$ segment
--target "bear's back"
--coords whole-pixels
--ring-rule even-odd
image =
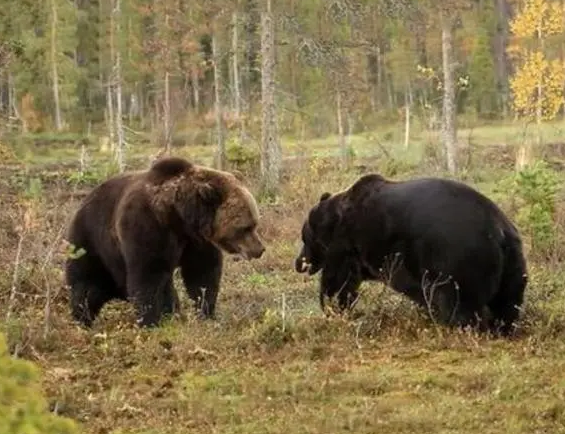
[[[361,201],[355,203],[353,215],[356,223],[367,230],[372,227],[383,227],[384,221],[395,232],[410,234],[415,237],[425,233],[436,233],[438,236],[462,240],[468,238],[465,234],[472,228],[488,234],[500,240],[504,235],[515,231],[514,226],[495,203],[481,193],[466,185],[456,181],[438,178],[421,178],[412,180],[396,182],[388,182],[379,185],[364,194]]]

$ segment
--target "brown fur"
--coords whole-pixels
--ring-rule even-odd
[[[69,243],[86,250],[86,254],[77,259],[67,261],[66,273],[67,281],[71,287],[73,317],[83,324],[90,325],[104,304],[114,298],[132,301],[136,304],[141,325],[155,325],[163,314],[172,313],[177,303],[172,282],[172,272],[178,267],[189,295],[197,304],[205,318],[213,316],[222,272],[222,251],[240,255],[247,259],[260,257],[265,249],[256,231],[259,220],[257,205],[252,195],[233,174],[194,165],[181,158],[165,158],[153,164],[149,170],[119,175],[99,185],[88,195],[74,217],[68,236]]]

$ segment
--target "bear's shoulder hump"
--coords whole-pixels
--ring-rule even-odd
[[[148,172],[148,179],[154,184],[160,184],[167,181],[189,172],[194,168],[194,165],[185,159],[177,157],[169,157],[158,160],[151,166]]]

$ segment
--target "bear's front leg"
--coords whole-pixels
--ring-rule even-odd
[[[141,327],[152,327],[158,325],[160,321],[165,307],[166,297],[170,296],[169,292],[172,285],[171,278],[172,272],[164,267],[160,267],[153,265],[138,265],[128,268],[128,283],[127,281],[128,292],[134,304],[137,311],[138,323]]]
[[[338,306],[341,312],[351,309],[357,301],[359,296],[358,289],[361,284],[362,279],[359,267],[352,259],[346,257],[332,256],[331,260],[327,260],[322,272],[320,283],[320,305],[324,311],[324,296],[331,298],[337,296],[338,302]]]
[[[206,242],[188,244],[183,253],[180,262],[181,276],[189,297],[194,301],[196,309],[198,310],[203,318],[211,319],[215,317],[216,303],[219,291],[223,267],[223,255],[220,250],[210,243]]]

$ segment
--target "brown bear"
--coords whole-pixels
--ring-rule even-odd
[[[349,311],[358,300],[358,289],[362,282],[374,280],[383,282],[421,306],[440,323],[448,325],[476,325],[483,330],[509,335],[519,315],[528,281],[526,261],[519,232],[510,220],[494,202],[465,184],[448,179],[426,178],[402,181],[388,180],[378,174],[369,174],[361,177],[346,190],[335,194],[325,192],[309,212],[302,227],[302,248],[295,260],[296,271],[313,275],[320,271],[320,300],[323,310],[325,297],[337,297],[341,311]]]
[[[223,251],[249,259],[262,257],[265,248],[257,233],[259,215],[255,198],[234,174],[196,165],[178,157],[169,157],[156,162],[148,170],[118,175],[95,187],[83,201],[70,224],[67,240],[76,249],[84,249],[85,253],[67,259],[65,273],[71,293],[70,302],[73,319],[89,328],[104,304],[113,299],[133,301],[136,309],[140,326],[153,326],[159,323],[163,315],[174,313],[178,302],[173,285],[173,272],[178,266],[189,297],[196,303],[202,317],[214,318],[223,264]]]

